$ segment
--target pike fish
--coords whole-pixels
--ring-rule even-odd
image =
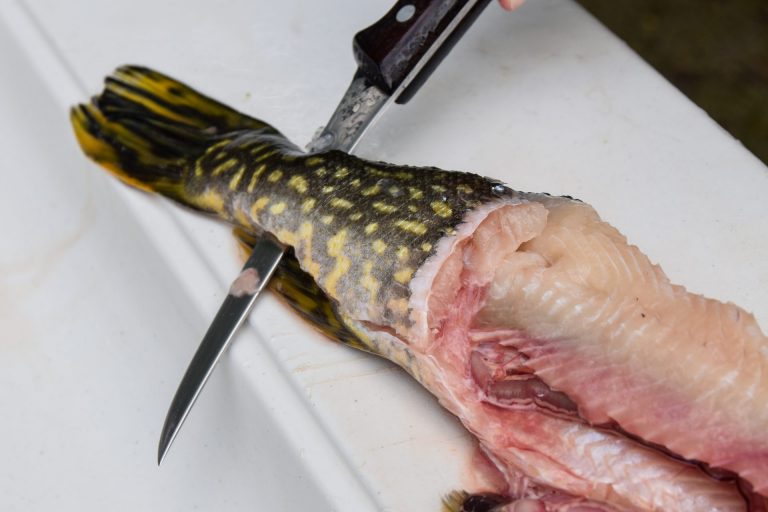
[[[751,314],[734,305],[692,294],[669,281],[664,272],[587,204],[571,198],[515,191],[501,182],[470,173],[369,162],[336,150],[312,154],[302,152],[271,125],[240,113],[160,73],[141,67],[122,67],[106,80],[105,90],[90,103],[72,108],[71,120],[82,151],[126,183],[231,222],[244,244],[265,231],[290,248],[270,287],[302,316],[335,340],[380,355],[400,365],[471,431],[501,483],[481,494],[454,493],[444,500],[446,510],[585,511],[766,511],[768,483],[768,341]]]

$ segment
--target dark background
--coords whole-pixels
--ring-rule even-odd
[[[768,164],[768,0],[577,0],[583,6],[626,43],[765,163]]]

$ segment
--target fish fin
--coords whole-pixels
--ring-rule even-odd
[[[263,122],[240,113],[161,73],[140,66],[122,66],[106,79],[104,91],[89,103],[76,106],[71,109],[70,118],[77,139],[85,154],[128,184],[146,191],[158,191],[184,203],[182,182],[189,165],[206,151],[216,140],[239,130],[263,130],[267,133],[280,134],[275,129]]]
[[[322,290],[311,275],[303,271],[291,248],[289,248],[283,257],[275,273],[269,283],[269,288],[306,321],[326,336],[334,340],[358,349],[371,352],[371,348],[347,326],[335,303]],[[246,231],[240,228],[233,228],[233,234],[239,243],[245,258],[249,254],[255,243],[257,235]]]
[[[442,512],[462,512],[464,503],[469,495],[466,491],[461,491],[455,490],[443,497],[442,502]]]
[[[481,493],[471,494],[463,490],[451,492],[442,499],[442,512],[493,512],[497,510],[502,510],[511,500],[504,496],[493,493]]]

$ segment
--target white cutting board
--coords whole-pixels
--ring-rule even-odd
[[[383,361],[330,343],[295,318],[271,296],[260,301],[249,325],[220,365],[161,469],[155,466],[156,443],[168,403],[199,340],[240,264],[227,228],[120,185],[82,157],[67,126],[66,107],[99,91],[102,77],[124,62],[148,65],[175,76],[230,105],[268,121],[302,145],[329,116],[355,70],[349,46],[352,35],[388,10],[389,1],[193,1],[1,0],[0,5],[0,229],[0,411],[0,509],[25,511],[170,510],[344,510],[437,511],[442,494],[473,484],[470,464],[474,444],[461,427],[406,375]],[[519,189],[573,195],[589,202],[664,268],[675,282],[754,311],[765,328],[768,324],[768,171],[760,162],[572,2],[533,0],[511,15],[492,4],[409,105],[390,109],[359,146],[359,154],[379,160],[470,170],[500,178]]]

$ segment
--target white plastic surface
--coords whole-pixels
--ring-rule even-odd
[[[156,442],[168,403],[195,348],[240,264],[227,228],[120,185],[82,157],[67,126],[66,107],[99,91],[103,76],[122,63],[143,63],[175,76],[234,107],[271,122],[298,143],[305,143],[330,114],[355,70],[349,49],[352,34],[377,19],[389,6],[389,1],[195,1],[0,0],[0,230],[0,462],[0,510],[345,510],[436,511],[444,492],[473,485],[468,463],[474,446],[464,430],[406,375],[384,361],[329,343],[267,295],[258,305],[251,322],[217,370],[161,469],[155,466]],[[391,108],[360,144],[358,152],[370,158],[475,171],[505,180],[514,188],[571,195],[588,201],[663,267],[675,282],[753,310],[765,328],[768,324],[768,173],[763,165],[572,2],[532,0],[511,15],[492,4],[410,104]]]

